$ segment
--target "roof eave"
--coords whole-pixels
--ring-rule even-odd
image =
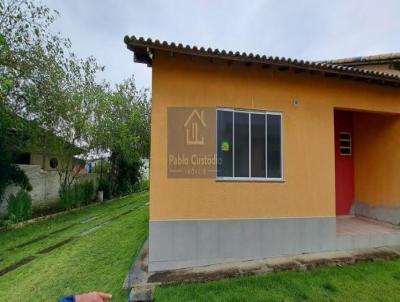
[[[331,64],[327,62],[312,62],[300,60],[295,60],[269,56],[269,57],[257,55],[235,52],[237,53],[216,50],[186,46],[179,44],[155,41],[147,39],[125,36],[124,41],[129,49],[134,52],[134,61],[140,63],[144,63],[151,67],[152,59],[154,51],[164,51],[174,53],[178,53],[195,56],[227,60],[228,61],[238,61],[248,63],[255,63],[265,65],[270,65],[286,69],[291,68],[297,70],[302,70],[321,73],[328,75],[346,78],[348,77],[357,80],[368,82],[373,82],[384,85],[388,84],[396,87],[400,86],[400,78],[390,75],[377,74],[379,72],[372,72],[353,68],[337,64]]]
[[[128,49],[132,51],[134,55],[133,57],[133,61],[137,63],[141,63],[145,64],[149,67],[153,66],[152,65],[152,56],[148,47],[132,45],[125,39],[125,43],[126,43]]]

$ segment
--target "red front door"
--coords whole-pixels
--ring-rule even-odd
[[[353,150],[353,117],[352,112],[342,111],[335,111],[334,116],[335,140],[335,169],[336,191],[336,215],[346,215],[350,214],[350,210],[354,199],[354,173]]]

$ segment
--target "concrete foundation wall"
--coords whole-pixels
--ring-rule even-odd
[[[241,220],[193,220],[171,221],[150,221],[149,236],[149,271],[160,271],[222,263],[249,260],[254,260],[272,257],[293,256],[310,253],[338,251],[389,246],[398,246],[400,242],[400,229],[388,226],[375,226],[373,231],[369,225],[369,231],[360,232],[359,226],[353,226],[354,232],[350,230],[341,233],[337,233],[337,222],[336,217],[316,217],[312,218],[249,219]],[[369,222],[373,226],[375,222]]]
[[[336,241],[336,217],[317,217],[314,218],[251,219],[239,220],[195,220],[173,221],[151,221],[149,228],[149,271],[158,271],[242,260],[259,259],[269,257],[300,254],[313,252],[330,251],[335,249]]]

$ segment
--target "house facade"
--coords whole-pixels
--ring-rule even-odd
[[[332,62],[308,62],[184,46],[126,36],[125,43],[134,53],[135,61],[152,67],[152,101],[149,246],[149,271],[158,271],[232,261],[365,247],[400,244],[400,235],[396,233],[385,236],[375,234],[354,238],[349,235],[337,236],[337,218],[351,215],[364,216],[393,224],[400,224],[400,78],[392,73],[362,69]],[[207,126],[212,123],[204,137],[217,159],[197,157],[195,163],[212,163],[200,177],[176,175],[182,170],[173,170],[170,165],[186,158],[171,158],[170,150],[180,144],[171,139],[170,130],[178,136],[186,118],[172,117],[172,110],[184,112],[187,107],[186,117],[196,110],[198,123],[189,130],[196,131],[202,127],[201,113],[204,109]],[[182,130],[182,143],[187,130]],[[194,140],[196,134],[188,134]],[[201,142],[198,136],[194,141]]]
[[[59,200],[59,193],[61,185],[59,172],[64,169],[66,161],[71,161],[70,169],[73,169],[74,173],[78,173],[77,180],[82,182],[90,180],[96,182],[97,176],[93,174],[88,174],[85,168],[85,161],[76,157],[72,154],[69,156],[64,156],[55,150],[48,148],[45,151],[36,140],[28,143],[24,151],[18,155],[15,162],[27,177],[33,189],[29,193],[32,199],[32,206],[36,208],[41,207],[50,207],[55,205]],[[0,216],[7,215],[7,200],[11,194],[15,195],[20,189],[19,185],[12,184],[6,188],[4,196],[4,202],[0,203]],[[70,148],[75,148],[74,154],[78,154],[82,151],[73,145],[65,144]]]

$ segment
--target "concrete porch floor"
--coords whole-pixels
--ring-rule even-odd
[[[336,250],[340,251],[364,248],[374,248],[378,247],[400,245],[400,228],[394,225],[366,218],[363,217],[347,216],[337,217],[336,222]]]
[[[380,234],[400,234],[400,227],[396,226],[386,223],[362,217],[350,216],[339,216],[336,220],[336,232],[337,236],[354,235]]]

